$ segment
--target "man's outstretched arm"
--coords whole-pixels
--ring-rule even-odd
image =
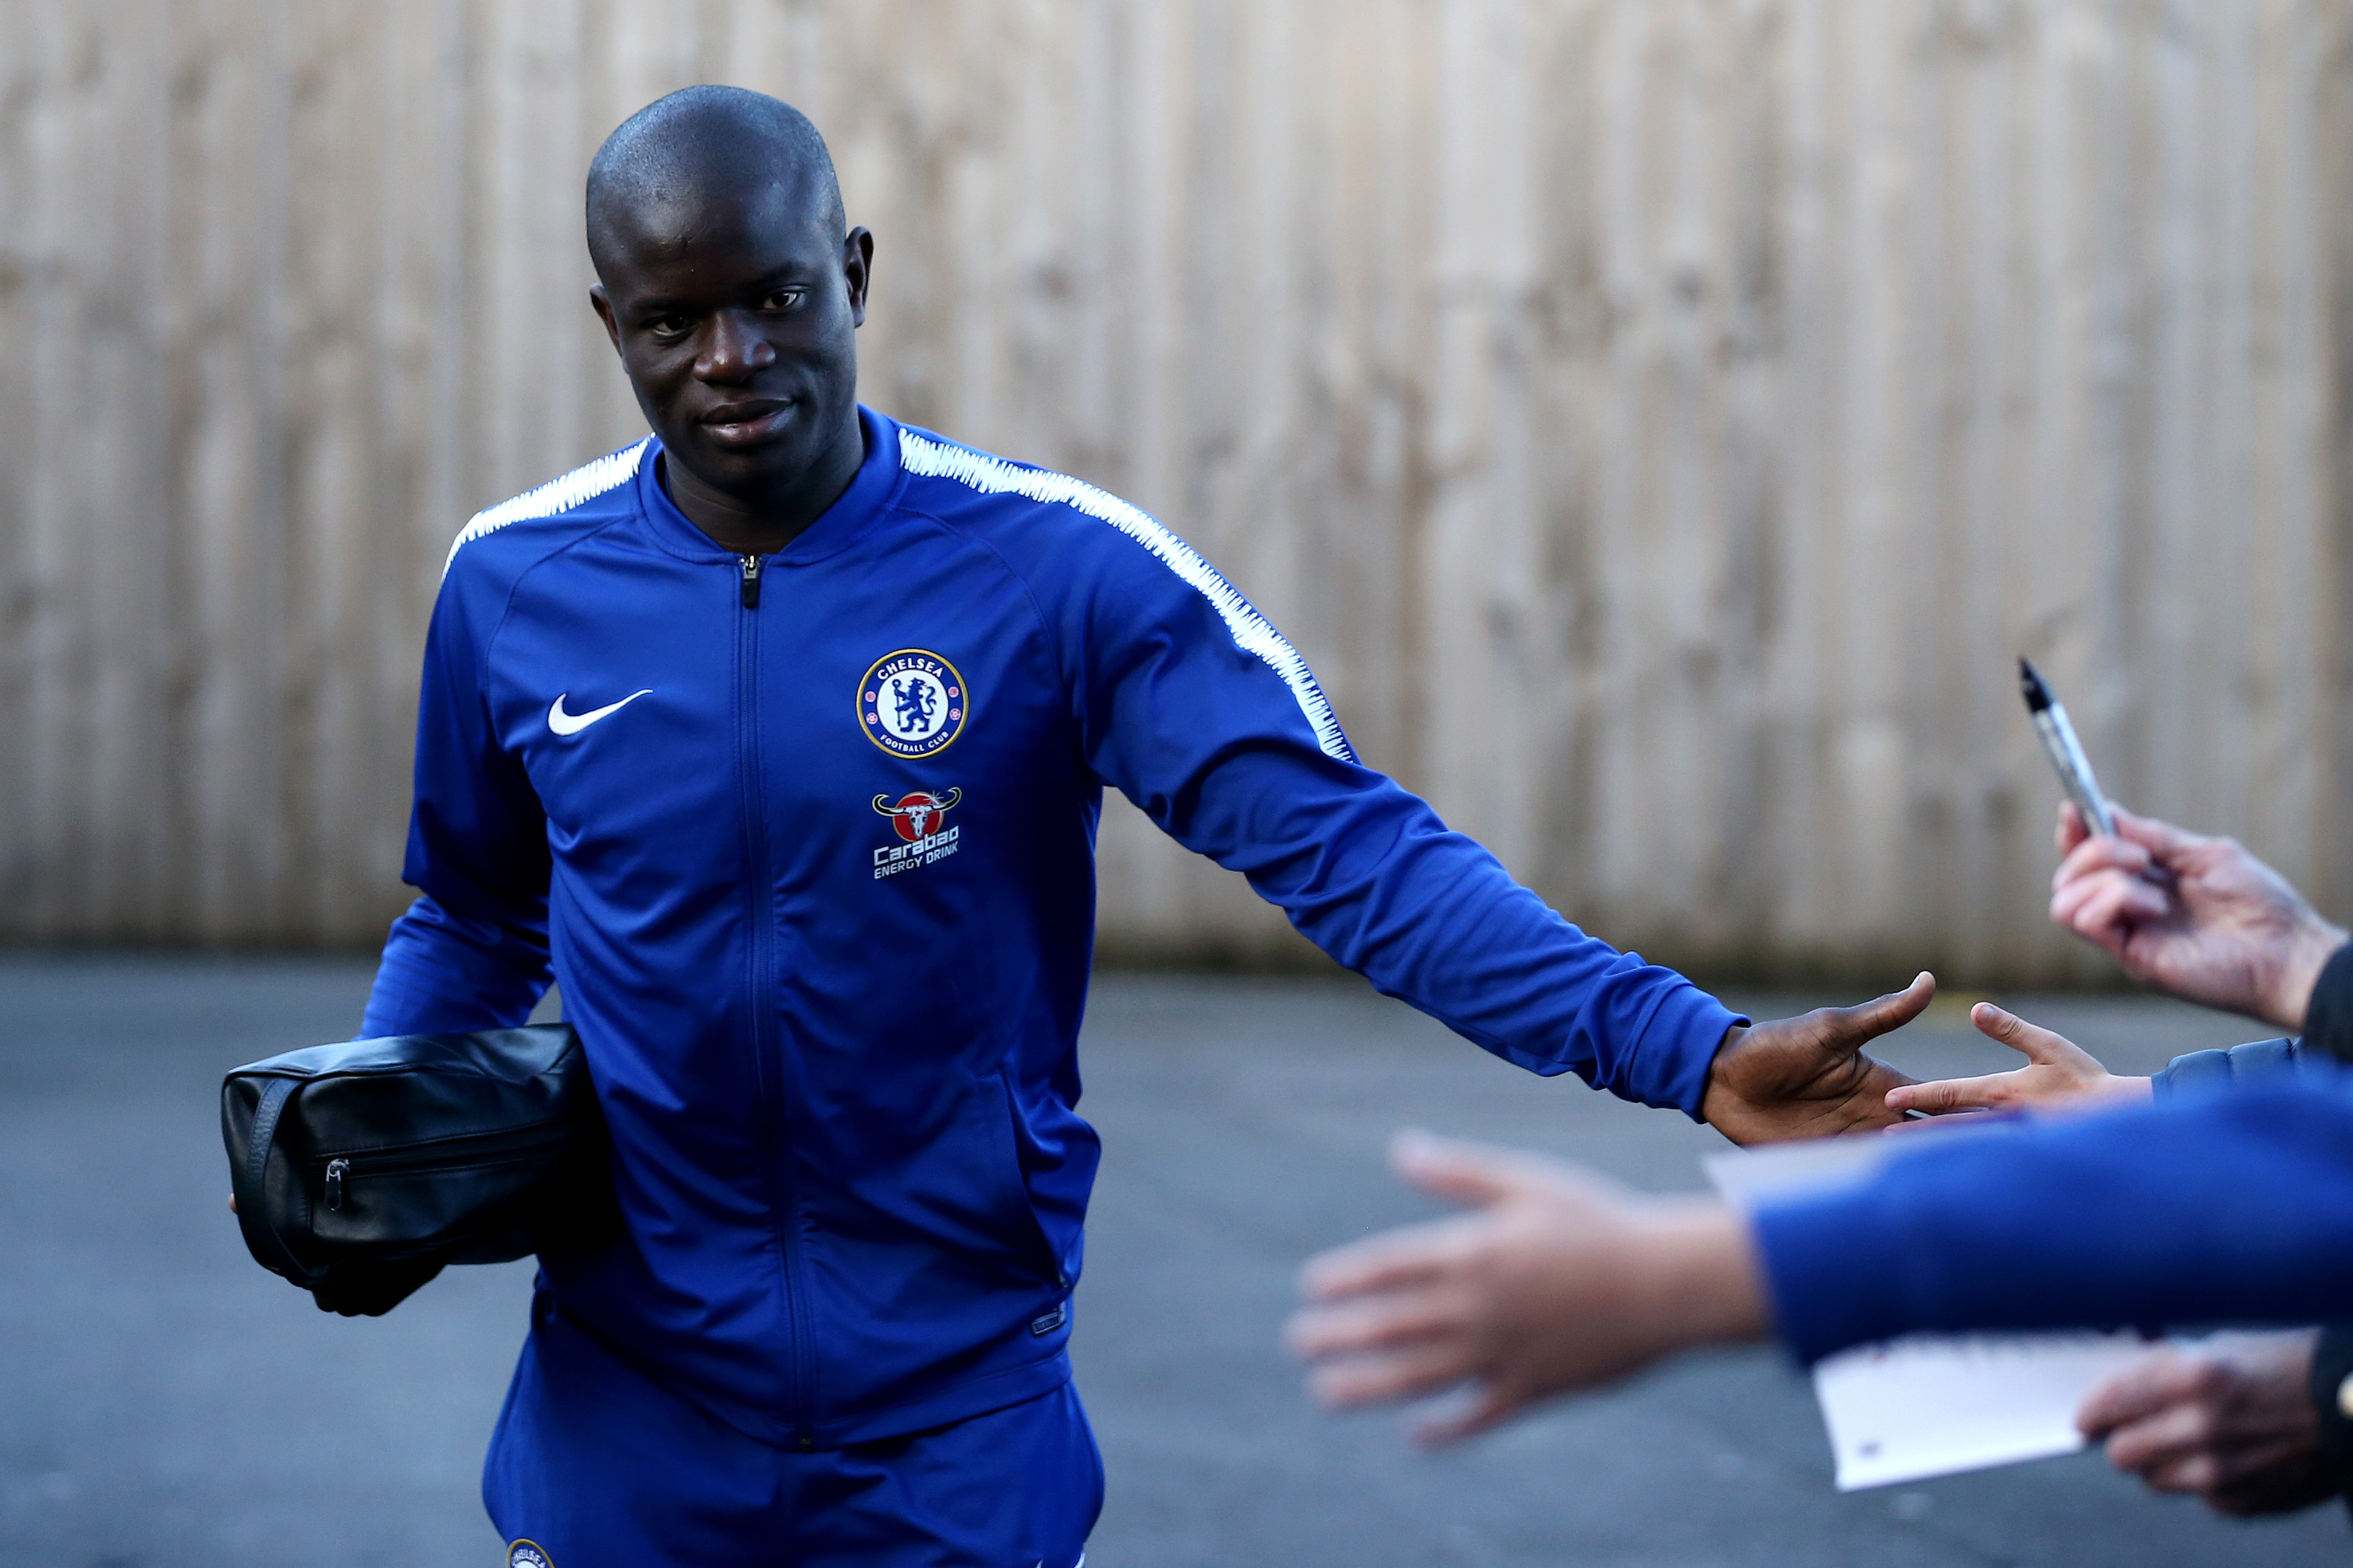
[[[1865,1042],[1915,1017],[1934,993],[1929,978],[1865,1005],[1752,1026],[1683,977],[1581,931],[1514,879],[1483,847],[1447,827],[1426,803],[1357,760],[1303,662],[1245,602],[1170,535],[1154,551],[1106,528],[1089,545],[1041,563],[1087,763],[1183,844],[1242,874],[1333,959],[1497,1055],[1540,1073],[1575,1072],[1595,1086],[1648,1105],[1678,1107],[1743,1142],[1819,1135],[1890,1123],[1887,1091],[1908,1080],[1861,1052]]]

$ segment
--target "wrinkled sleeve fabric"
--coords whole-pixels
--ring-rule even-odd
[[[1584,933],[1521,885],[1477,842],[1448,829],[1426,803],[1358,761],[1304,662],[1245,599],[1176,537],[1144,520],[1124,534],[1103,529],[1090,550],[1073,552],[1048,601],[1087,765],[1179,842],[1243,876],[1334,960],[1497,1055],[1544,1075],[1571,1071],[1622,1098],[1697,1115],[1714,1053],[1738,1016],[1681,976]]]
[[[2297,1038],[2274,1038],[2230,1047],[2204,1050],[2175,1058],[2151,1079],[2154,1097],[2164,1099],[2178,1094],[2225,1091],[2271,1081],[2290,1081],[2305,1062],[2303,1042]]]
[[[2180,1099],[2132,1111],[1956,1133],[1949,1144],[1905,1151],[1855,1184],[1759,1205],[1749,1222],[1777,1324],[1792,1354],[1806,1363],[1846,1348],[1915,1331],[2107,1327],[2124,1324],[2307,1323],[2342,1317],[2353,1295],[2353,1091],[2340,1075],[2296,1084]]]
[[[364,1036],[462,1031],[522,1024],[551,982],[547,926],[549,862],[543,813],[520,763],[500,746],[484,693],[480,614],[484,585],[461,576],[462,556],[442,586],[428,635],[420,693],[412,814],[403,878],[423,894],[392,927],[363,1021]]]

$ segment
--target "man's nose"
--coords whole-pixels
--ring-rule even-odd
[[[696,374],[703,379],[719,382],[739,382],[774,363],[777,356],[775,347],[767,341],[748,311],[722,311],[713,318],[711,333],[695,365]]]

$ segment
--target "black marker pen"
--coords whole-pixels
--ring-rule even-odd
[[[2115,822],[2064,708],[2032,665],[2021,657],[2020,662],[2021,690],[2036,730],[2065,791],[2095,835],[2115,837]]]

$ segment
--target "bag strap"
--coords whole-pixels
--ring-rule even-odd
[[[240,1228],[253,1256],[265,1266],[299,1283],[310,1275],[264,1218],[266,1169],[284,1110],[301,1080],[290,1078],[272,1078],[265,1087],[256,1106],[244,1162],[232,1172]]]

